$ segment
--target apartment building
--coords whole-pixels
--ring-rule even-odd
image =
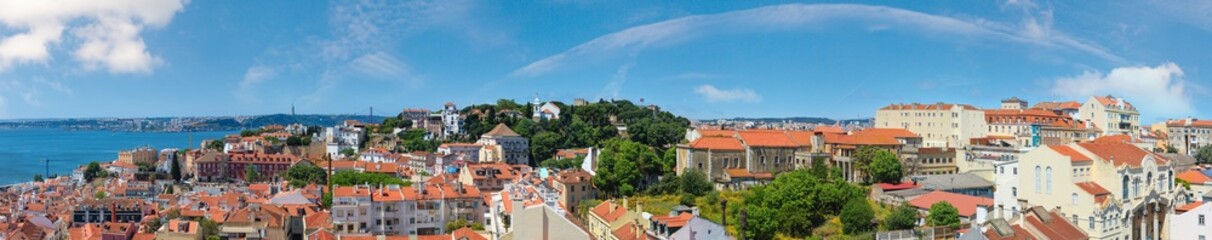
[[[1168,142],[1170,146],[1178,150],[1178,152],[1190,155],[1194,155],[1200,147],[1208,146],[1212,141],[1212,120],[1203,120],[1191,118],[1172,120],[1166,121],[1164,127]]]
[[[234,180],[244,180],[246,169],[249,165],[262,176],[270,177],[277,176],[288,169],[292,166],[301,161],[298,157],[286,154],[239,153],[225,154],[214,152],[208,152],[201,158],[195,161],[196,167],[196,171],[195,175],[198,180],[204,182]]]
[[[480,222],[484,212],[480,190],[470,185],[420,182],[411,187],[389,186],[378,188],[364,185],[360,186],[343,186],[334,188],[333,193],[332,217],[334,232],[340,234],[411,235],[435,235],[447,232],[446,223],[455,220],[464,220],[472,222]]]
[[[587,199],[592,199],[596,198],[596,189],[593,185],[592,180],[593,176],[583,169],[577,168],[573,168],[560,171],[553,176],[553,188],[560,193],[559,200],[561,205],[565,206],[570,210],[575,213],[577,208],[581,202]]]
[[[1108,96],[1096,96],[1089,98],[1086,102],[1082,104],[1079,110],[1079,118],[1090,122],[1096,127],[1102,130],[1102,135],[1126,135],[1137,136],[1141,127],[1139,118],[1140,114],[1133,105],[1122,98],[1106,95]]]
[[[129,150],[119,151],[118,156],[118,162],[133,164],[142,163],[150,164],[154,164],[157,160],[158,154],[155,150],[149,147],[140,147],[135,149]]]
[[[497,192],[503,190],[505,185],[519,176],[520,172],[505,164],[501,163],[487,163],[483,164],[468,164],[462,167],[459,172],[457,178],[460,183],[478,187],[481,191],[490,192]]]
[[[892,104],[877,110],[874,124],[875,128],[903,128],[920,135],[923,140],[922,147],[962,147],[967,145],[969,139],[985,137],[988,128],[985,119],[985,112],[973,106],[964,104],[949,104],[945,103],[927,104],[911,103],[913,104]]]
[[[1023,208],[1037,206],[1047,209],[1056,210],[1094,239],[1165,239],[1163,226],[1168,225],[1165,216],[1184,196],[1182,188],[1176,186],[1171,162],[1162,156],[1129,143],[1101,138],[1092,142],[1040,147],[1025,154],[1019,160],[1019,174],[1016,195]]]
[[[1193,202],[1175,208],[1173,213],[1167,216],[1167,222],[1171,223],[1168,230],[1168,235],[1169,239],[1182,239],[1205,240],[1212,236],[1212,224],[1207,223],[1212,215],[1212,204],[1208,204],[1204,202]]]

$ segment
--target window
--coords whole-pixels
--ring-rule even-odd
[[[1124,196],[1124,198],[1128,198],[1129,196],[1129,177],[1126,175],[1124,175],[1122,181],[1122,196]]]
[[[1040,177],[1041,171],[1041,167],[1037,166],[1035,167],[1034,180],[1034,189],[1035,193],[1040,193],[1041,187],[1042,189]]]
[[[1089,227],[1092,231],[1095,227],[1095,220],[1093,216],[1090,216],[1089,219]]]
[[[1051,195],[1052,191],[1052,168],[1048,166],[1045,172],[1045,176],[1047,184],[1046,187],[1046,193]]]
[[[1205,224],[1205,216],[1204,214],[1200,214],[1199,216],[1198,214],[1198,225],[1200,226],[1204,226]]]
[[[1072,214],[1072,221],[1075,226],[1078,224],[1078,217],[1075,213],[1073,216]]]
[[[1017,197],[1017,187],[1012,187],[1012,195],[1013,197]]]
[[[1072,193],[1071,197],[1072,199],[1072,204],[1075,205],[1076,205],[1078,201],[1078,197],[1076,193]]]

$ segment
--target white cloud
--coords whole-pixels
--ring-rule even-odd
[[[762,98],[754,91],[750,89],[740,88],[729,89],[731,90],[716,88],[714,85],[706,84],[694,88],[694,92],[703,97],[705,101],[710,103],[723,102],[746,102],[753,103],[760,102]]]
[[[106,69],[112,73],[148,73],[159,60],[148,52],[140,33],[146,27],[162,27],[168,24],[174,15],[183,8],[188,0],[76,0],[46,1],[0,0],[0,23],[9,29],[15,30],[15,34],[0,37],[0,71],[16,64],[27,64],[31,63],[48,64],[51,59],[50,48],[63,42],[63,32],[68,31],[82,43],[70,54],[87,69]]]
[[[764,32],[806,29],[816,29],[818,25],[846,21],[865,23],[879,27],[920,33],[931,36],[946,36],[950,39],[973,39],[1002,41],[1069,50],[1095,56],[1113,62],[1123,62],[1123,59],[1109,52],[1102,47],[1053,31],[1024,31],[1018,28],[981,19],[967,20],[889,7],[851,4],[787,4],[706,15],[694,15],[630,28],[604,35],[557,54],[538,60],[514,71],[509,76],[526,77],[536,76],[560,67],[570,61],[577,61],[581,58],[623,52],[635,52],[646,48],[670,45],[711,34],[719,34],[743,32]]]
[[[1121,67],[1113,69],[1106,75],[1099,72],[1088,71],[1076,76],[1059,78],[1055,81],[1051,91],[1054,95],[1077,99],[1082,101],[1091,96],[1113,95],[1121,97],[1134,104],[1143,115],[1158,118],[1170,118],[1183,117],[1193,114],[1193,106],[1191,84],[1181,78],[1184,76],[1183,70],[1175,63],[1165,63],[1154,67],[1143,66]]]

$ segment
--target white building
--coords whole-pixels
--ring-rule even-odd
[[[482,135],[476,143],[485,146],[481,149],[480,158],[480,162],[504,162],[510,164],[530,165],[529,152],[529,140],[521,136],[502,123],[497,125],[494,129]]]
[[[1167,216],[1168,226],[1168,239],[1182,239],[1205,240],[1212,235],[1212,225],[1208,225],[1208,218],[1212,216],[1212,204],[1204,204],[1204,202],[1195,202],[1175,208],[1175,211]]]
[[[462,129],[463,121],[460,115],[460,112],[456,105],[452,102],[447,102],[441,112],[441,116],[443,127],[443,137],[448,138],[462,133]]]
[[[347,123],[346,124],[325,128],[325,132],[323,138],[326,143],[326,154],[333,159],[341,159],[341,151],[348,149],[352,149],[355,153],[360,151],[359,147],[362,141],[364,134],[363,128],[357,128]]]
[[[1139,113],[1132,104],[1123,99],[1108,95],[1109,96],[1098,96],[1092,97],[1082,104],[1079,110],[1079,118],[1085,120],[1089,121],[1096,127],[1103,130],[1102,136],[1113,135],[1128,135],[1137,136],[1140,130]]]
[[[369,186],[343,186],[334,189],[332,217],[334,233],[339,234],[412,235],[433,235],[447,233],[446,223],[458,219],[474,222],[480,221],[483,216],[482,199],[479,191],[475,186],[456,184],[438,184],[419,182],[409,187],[389,186],[385,188],[375,189]]]
[[[559,119],[561,109],[552,102],[542,103],[536,94],[533,104],[533,114],[532,118],[536,121],[546,119],[550,120]]]
[[[994,168],[995,176],[994,206],[992,216],[998,218],[1010,219],[1018,215],[1020,208],[1017,197],[1018,193],[1018,161],[1009,161],[996,164]]]

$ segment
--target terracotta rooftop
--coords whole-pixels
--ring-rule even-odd
[[[979,109],[970,105],[964,104],[950,104],[944,103],[928,104],[913,103],[909,104],[892,104],[884,107],[879,110],[949,110],[955,107],[959,107],[965,110],[979,110]]]
[[[486,136],[507,137],[519,137],[520,135],[515,132],[503,123],[500,123],[490,131],[482,135]]]
[[[1166,163],[1167,159],[1154,153],[1142,149],[1132,144],[1126,143],[1078,143],[1077,145],[1096,155],[1098,157],[1104,160],[1109,161],[1115,166],[1126,165],[1133,167],[1140,167],[1142,162],[1147,157],[1151,157],[1158,165]]]
[[[1212,178],[1209,177],[1202,172],[1197,170],[1189,170],[1182,173],[1177,176],[1177,178],[1184,180],[1192,184],[1203,184],[1207,183],[1212,180]]]
[[[1195,209],[1196,208],[1200,207],[1204,202],[1200,201],[1196,201],[1191,203],[1180,206],[1176,208],[1175,209],[1176,212],[1187,212]]]
[[[1088,162],[1092,161],[1092,159],[1079,152],[1068,146],[1060,145],[1049,145],[1049,148],[1056,152],[1069,158],[1071,162]]]
[[[754,147],[798,147],[798,146],[785,131],[752,130],[747,131],[741,131],[737,133],[747,146]]]
[[[1048,239],[1055,239],[1078,240],[1088,239],[1084,232],[1072,224],[1059,214],[1053,212],[1045,211],[1040,207],[1036,207],[1032,209],[1036,214],[1027,214],[1024,220],[1025,224],[1030,224],[1032,228]]]
[[[910,200],[909,204],[921,209],[929,209],[934,204],[938,202],[948,202],[957,209],[960,216],[969,217],[974,217],[977,206],[993,206],[993,199],[966,195],[941,191],[934,191]]]
[[[689,144],[691,149],[725,150],[732,151],[740,151],[744,149],[739,140],[733,137],[716,137],[704,137],[697,139]]]

